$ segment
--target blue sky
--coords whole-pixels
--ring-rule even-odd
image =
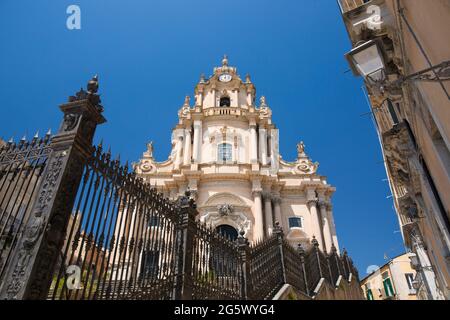
[[[55,131],[61,118],[58,106],[97,73],[100,79],[100,91],[108,122],[99,128],[96,138],[110,145],[114,154],[120,153],[122,159],[137,160],[145,149],[146,142],[153,139],[157,160],[164,160],[170,152],[170,133],[177,120],[177,111],[183,103],[185,95],[191,95],[201,73],[211,74],[213,67],[219,65],[224,53],[228,54],[230,65],[236,66],[242,77],[249,72],[259,95],[265,95],[273,113],[273,120],[280,130],[280,150],[284,159],[293,160],[296,155],[296,142],[303,140],[312,159],[320,163],[319,171],[338,189],[333,199],[335,219],[341,246],[346,247],[363,275],[369,265],[385,263],[384,256],[393,257],[404,250],[395,213],[393,207],[377,136],[371,117],[366,114],[369,110],[363,91],[361,80],[353,77],[343,56],[351,47],[335,0],[298,1],[236,0],[223,1],[191,0],[130,0],[60,1],[46,0],[1,0],[0,5],[0,137],[8,139],[13,135],[17,140],[24,134],[33,135],[38,129],[42,133],[50,127]],[[81,30],[67,30],[66,25],[66,9],[71,3],[81,7]]]

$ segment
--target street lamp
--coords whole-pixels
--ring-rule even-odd
[[[385,61],[380,44],[379,45],[379,40],[370,40],[354,48],[348,53],[346,55],[347,60],[348,60],[354,74],[362,76],[372,84],[380,83],[386,80],[385,73]]]
[[[396,89],[400,89],[405,82],[415,81],[430,82],[439,82],[450,101],[450,96],[444,86],[444,82],[450,81],[450,59],[414,73],[405,76],[399,75],[398,79],[393,81],[388,81],[386,74],[386,57],[380,37],[375,39],[367,41],[362,44],[357,46],[345,55],[355,76],[361,76],[367,81],[369,85],[383,93],[385,88]]]

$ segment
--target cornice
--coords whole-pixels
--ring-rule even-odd
[[[202,205],[204,206],[199,206],[196,208],[200,211],[213,212],[217,211],[217,206],[215,205]],[[235,211],[249,212],[251,209],[251,207],[247,205],[237,205],[233,204],[233,207]]]

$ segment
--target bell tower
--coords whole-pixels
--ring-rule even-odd
[[[252,171],[258,171],[263,166],[273,164],[273,168],[276,169],[278,151],[277,130],[271,121],[271,111],[266,102],[265,97],[261,97],[259,109],[255,104],[256,90],[248,74],[242,81],[235,67],[229,66],[226,54],[222,60],[222,66],[213,68],[213,75],[206,79],[203,74],[195,87],[194,106],[190,106],[190,100],[188,96],[179,112],[179,126],[174,130],[173,143],[175,147],[172,156],[179,169],[179,164],[190,165],[192,170],[197,170],[199,164],[224,163],[229,165],[252,164]],[[184,146],[184,156],[182,162],[181,155]],[[191,145],[188,143],[191,138]],[[185,143],[180,143],[184,139]]]
[[[249,75],[244,82],[237,73],[237,69],[228,65],[228,57],[225,55],[222,61],[222,66],[214,68],[212,76],[206,80],[203,74],[195,88],[196,105],[197,105],[204,109],[220,107],[224,107],[243,108],[248,110],[249,106],[254,105],[255,93],[256,93],[254,85],[252,84]]]

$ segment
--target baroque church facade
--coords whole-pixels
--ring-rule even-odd
[[[250,242],[255,242],[270,235],[276,222],[280,224],[288,240],[293,244],[302,243],[306,248],[310,245],[312,238],[316,238],[322,250],[329,252],[333,245],[340,251],[333,216],[331,198],[335,190],[318,171],[318,163],[311,160],[305,152],[305,145],[301,141],[297,146],[297,159],[293,162],[284,161],[279,152],[279,130],[272,121],[272,111],[264,96],[256,99],[256,89],[249,76],[241,79],[235,67],[229,66],[226,55],[220,67],[214,68],[213,75],[208,78],[202,75],[195,88],[193,103],[188,95],[178,113],[178,122],[172,132],[172,150],[167,160],[159,162],[154,159],[152,142],[148,143],[142,158],[134,166],[135,172],[147,182],[154,186],[167,197],[174,200],[189,189],[196,199],[198,213],[197,219],[233,239],[242,229]]]

